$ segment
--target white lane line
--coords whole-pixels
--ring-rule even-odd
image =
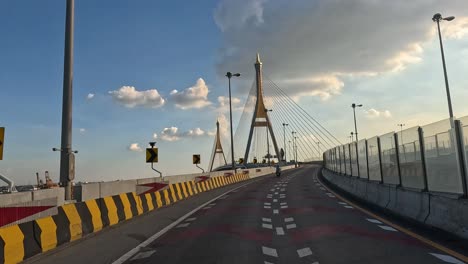
[[[229,190],[224,193],[201,205],[184,215],[167,226],[141,243],[137,246],[123,255],[118,259],[111,264],[122,264],[138,253],[141,249],[146,247],[154,241],[175,227],[200,210],[205,207],[209,204],[217,200],[221,197],[227,194],[245,186],[259,181],[260,179],[251,181],[233,189]]]
[[[281,209],[285,209],[289,207],[286,205],[280,207]]]
[[[273,193],[277,195],[279,193],[277,192]]]
[[[289,218],[285,218],[284,221],[287,222],[293,222],[294,220],[294,218],[290,217]]]
[[[313,264],[321,264],[317,261],[315,262],[311,263]]]
[[[280,191],[284,192],[286,189],[281,189]]]
[[[264,205],[271,205],[271,203],[267,202],[265,202]]]
[[[347,205],[347,203],[343,202],[338,202],[338,204],[343,205]]]
[[[378,224],[382,224],[382,222],[376,219],[368,218],[366,220],[372,223]]]
[[[383,225],[379,225],[379,227],[385,230],[390,231],[397,232],[397,230],[389,226]]]
[[[279,210],[278,209],[274,209],[273,212],[275,214],[279,214]]]
[[[141,252],[134,256],[131,260],[136,260],[150,257],[150,256],[156,252],[156,250],[149,250],[151,251],[147,251]]]
[[[278,202],[278,200],[277,199],[273,199],[273,202]]]
[[[265,228],[271,229],[274,227],[270,224],[268,224],[262,223],[262,227]]]
[[[264,264],[275,264],[267,261],[264,261]]]
[[[288,229],[296,228],[298,226],[295,224],[290,224],[285,227]]]
[[[270,191],[275,191],[274,187],[273,189],[270,189]]]
[[[276,227],[276,231],[277,235],[285,235],[284,229],[281,227]]]
[[[202,209],[208,210],[206,209],[211,209],[213,207],[209,206],[207,206]]]
[[[354,209],[353,208],[352,206],[347,206],[349,205],[343,207],[350,209]]]
[[[271,206],[264,206],[264,209],[271,209]]]
[[[175,228],[183,228],[188,226],[189,225],[191,224],[189,223],[184,223],[179,225]]]
[[[287,205],[287,202],[281,202],[280,205]]]
[[[263,246],[262,245],[262,250],[263,254],[274,257],[278,257],[278,254],[276,249],[271,248]]]
[[[191,217],[193,218],[187,218],[186,221],[189,222],[196,220],[196,217]]]
[[[428,253],[431,255],[432,255],[437,258],[448,263],[459,264],[463,264],[465,263],[451,256],[442,254],[432,253]]]
[[[297,252],[300,258],[308,256],[313,254],[310,248],[306,247],[308,248],[305,248],[297,250]]]
[[[262,221],[267,222],[271,222],[272,221],[271,218],[262,218]]]

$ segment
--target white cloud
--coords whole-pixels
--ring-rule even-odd
[[[197,109],[205,107],[211,104],[207,97],[209,92],[209,89],[205,82],[202,78],[199,78],[194,86],[187,88],[180,92],[174,89],[170,94],[171,98],[174,102],[176,107],[184,110],[188,109],[197,108]]]
[[[178,134],[178,128],[176,127],[172,127],[168,128],[164,128],[162,132],[160,134],[160,138],[165,141],[170,141],[170,142],[179,140],[180,138],[180,136]]]
[[[222,0],[218,5],[215,10],[214,15],[215,22],[221,31],[225,31],[234,29],[238,29],[242,27],[246,24],[253,24],[258,25],[264,22],[263,17],[263,6],[266,0]]]
[[[447,15],[457,14],[462,10],[468,10],[468,1],[464,0],[443,1],[429,0],[417,0],[413,1],[401,0],[386,1],[382,0],[344,0],[290,1],[286,4],[275,1],[241,0],[222,0],[216,9],[214,19],[222,32],[222,44],[217,70],[220,76],[232,68],[242,72],[246,79],[254,79],[253,64],[256,52],[260,52],[264,67],[264,73],[293,98],[304,96],[317,96],[324,100],[340,94],[346,85],[344,77],[363,76],[372,76],[404,70],[408,65],[421,62],[425,45],[437,38],[434,33],[435,23],[431,20],[434,10],[443,10]],[[457,17],[453,22],[444,22],[444,36],[458,38],[468,34],[468,17]]]
[[[221,96],[219,96],[218,99],[218,112],[229,112],[229,97]],[[240,99],[235,97],[231,97],[232,101],[232,107],[233,111],[238,111],[243,109]]]
[[[366,115],[366,117],[370,119],[383,118],[391,118],[392,116],[390,111],[388,110],[384,110],[380,111],[373,108],[369,109],[370,110],[365,111]]]
[[[138,91],[135,87],[131,86],[123,86],[118,90],[108,92],[113,98],[116,101],[129,108],[140,106],[152,108],[157,108],[163,106],[165,102],[165,100],[159,93],[156,89],[152,89],[143,91]]]
[[[212,134],[199,128],[190,129],[184,132],[180,132],[178,128],[173,126],[172,127],[164,128],[160,135],[161,140],[167,141],[171,142],[180,140],[184,138],[192,138],[201,137],[209,135],[211,135]]]
[[[83,134],[86,132],[86,129],[84,128],[80,128],[79,131],[82,135]]]
[[[128,150],[136,152],[141,152],[142,150],[142,149],[139,145],[138,143],[131,143],[129,147],[128,146]]]
[[[94,98],[95,94],[91,93],[90,92],[87,96],[87,99],[90,100]]]
[[[153,133],[153,139],[157,139],[158,137],[157,133]]]

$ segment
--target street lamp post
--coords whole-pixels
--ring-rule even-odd
[[[289,125],[290,124],[285,123],[281,124],[283,125],[283,138],[284,154],[284,159],[287,163],[287,156],[285,140],[285,127]]]
[[[67,0],[66,11],[65,47],[64,66],[63,91],[62,112],[61,144],[60,175],[60,182],[65,188],[65,200],[71,200],[72,196],[72,182],[74,175],[74,157],[72,153],[72,98],[73,90],[72,86],[73,78],[73,53],[74,31],[74,0]]]
[[[440,45],[442,61],[444,74],[446,90],[448,105],[449,110],[450,122],[453,129],[454,125],[453,114],[451,99],[448,80],[444,53],[442,40],[441,36],[440,25],[440,21],[442,20],[451,21],[456,18],[453,16],[451,16],[443,18],[441,14],[437,13],[433,16],[432,20],[437,23],[438,32]]]
[[[361,107],[364,105],[360,104],[358,105],[354,103],[352,105],[354,117],[355,133],[354,132],[356,139],[356,143],[358,140],[358,135],[357,128],[356,115],[355,108],[357,107]]]
[[[269,123],[268,121],[266,122],[267,124],[266,130],[267,134],[267,151],[268,161],[268,165],[271,166],[270,159],[269,142]],[[272,109],[266,109],[265,107],[265,112],[272,112]]]
[[[296,168],[297,166],[297,161],[295,156],[297,155],[294,154],[295,152],[295,148],[296,142],[295,144],[296,137],[294,135],[298,132],[292,131],[291,134],[292,134],[293,142],[293,151],[294,151],[293,154],[295,165]]]
[[[229,90],[229,97],[230,115],[230,128],[231,146],[231,152],[232,164],[232,168],[234,171],[235,172],[236,171],[234,153],[233,134],[232,115],[232,109],[231,90],[231,78],[232,76],[239,77],[241,73],[237,73],[233,74],[231,72],[227,72],[226,75],[227,78],[228,76]]]
[[[320,158],[321,151],[320,147],[320,143],[322,143],[318,141],[317,143],[316,141],[316,143],[318,147],[318,151],[319,155],[318,153],[319,156],[319,160]]]

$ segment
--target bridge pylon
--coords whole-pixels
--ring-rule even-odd
[[[224,165],[228,165],[227,164],[224,152],[221,144],[219,128],[219,121],[217,121],[216,124],[217,130],[216,128],[216,133],[215,138],[214,147],[210,160],[209,167],[209,171],[211,172],[213,168],[213,166],[217,156],[224,161]]]
[[[248,163],[248,159],[251,145],[252,141],[252,136],[255,128],[266,127],[267,129],[267,134],[269,131],[274,148],[275,153],[278,160],[282,160],[280,154],[276,139],[274,134],[273,129],[268,113],[268,111],[265,106],[263,96],[262,66],[262,62],[260,61],[260,57],[258,53],[257,54],[255,65],[256,75],[256,98],[255,109],[253,115],[248,139],[244,157],[244,164]]]

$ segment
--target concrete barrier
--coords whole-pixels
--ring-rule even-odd
[[[57,207],[58,214],[34,220],[26,223],[0,228],[0,263],[18,263],[29,257],[39,253],[48,251],[62,244],[79,239],[88,234],[97,232],[108,226],[114,225],[153,210],[173,204],[203,192],[250,179],[250,173],[238,173],[229,177],[215,176],[198,183],[193,180],[194,175],[182,175],[174,178],[167,189],[141,195],[135,195],[135,186],[138,181],[145,183],[153,179],[146,179],[105,183],[95,183],[83,185],[81,191],[84,196],[100,194],[112,194],[104,197],[99,197],[81,202],[68,204]],[[271,173],[271,168],[266,169],[256,173],[254,177]],[[114,194],[113,187],[119,190],[133,190],[133,191]],[[42,197],[53,194],[44,192],[36,195]],[[193,179],[186,181],[179,181],[183,179]]]
[[[324,168],[322,174],[326,181],[356,198],[389,211],[393,214],[412,220],[428,226],[435,227],[468,240],[468,200],[451,197],[443,196],[439,194],[406,189],[390,185],[386,185],[376,182],[363,180],[353,177],[339,175]]]

